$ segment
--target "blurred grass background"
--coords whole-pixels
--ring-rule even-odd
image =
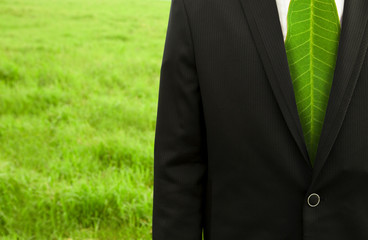
[[[0,0],[0,239],[138,239],[151,239],[151,227],[153,174],[153,148],[159,80],[159,74],[171,1],[125,0]]]

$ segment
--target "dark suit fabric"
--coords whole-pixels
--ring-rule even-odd
[[[172,0],[161,68],[155,139],[152,233],[153,240],[222,240],[368,240],[368,60],[366,55],[368,43],[367,19],[368,13],[368,0],[345,0],[344,12],[334,77],[314,167],[310,163],[303,137],[293,92],[275,0]],[[312,192],[320,195],[320,203],[315,207],[308,206],[307,199]]]

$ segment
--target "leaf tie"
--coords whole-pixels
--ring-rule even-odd
[[[287,18],[287,35],[285,41],[285,47],[298,111],[308,152],[312,166],[313,166],[323,124],[333,78],[337,54],[340,32],[340,22],[335,2],[334,0],[291,0],[289,7]]]

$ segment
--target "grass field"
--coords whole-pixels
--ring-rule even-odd
[[[0,0],[0,239],[112,239],[151,239],[151,227],[153,174],[153,149],[160,67],[171,1],[125,0]]]

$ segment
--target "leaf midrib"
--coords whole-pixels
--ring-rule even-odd
[[[312,27],[313,21],[312,23],[314,12],[314,0],[311,0],[311,4],[310,24],[310,57],[310,73],[311,85],[310,90],[311,100],[310,104],[311,114],[311,120],[309,124],[310,126],[311,137],[309,138],[311,142],[313,138],[313,126],[312,122],[314,118],[313,111],[314,113],[313,106],[312,108],[314,101],[313,95],[314,83],[314,78],[313,80],[314,73],[314,69],[312,64],[313,48],[313,34]]]

